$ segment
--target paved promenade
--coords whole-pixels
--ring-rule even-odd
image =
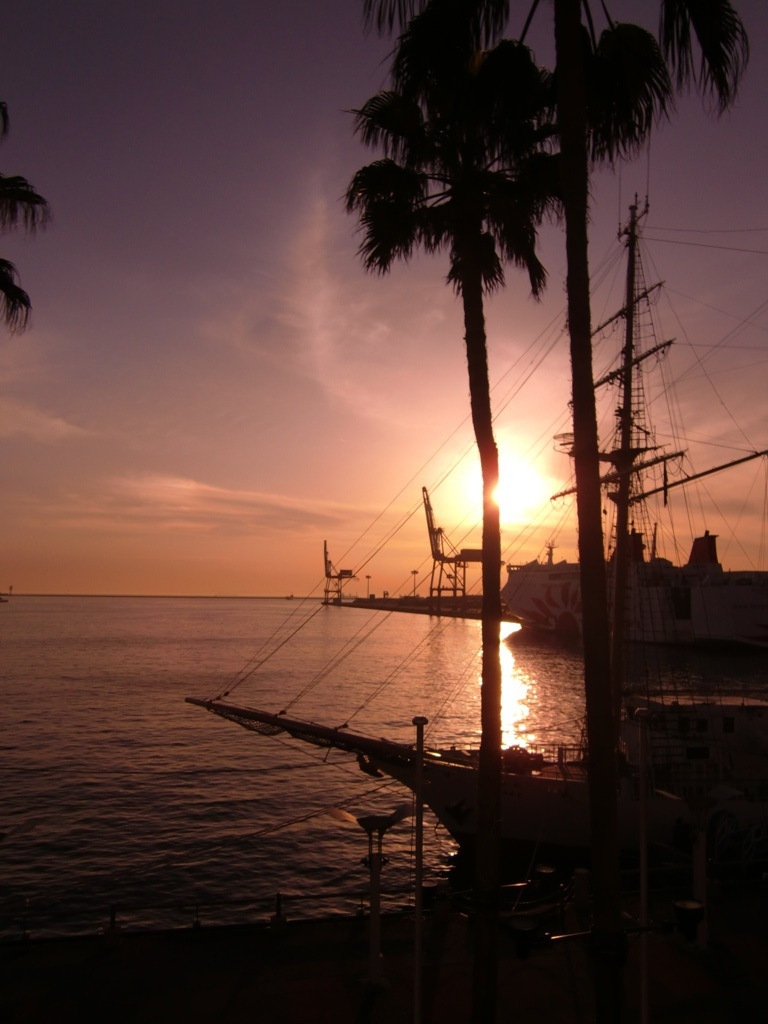
[[[397,914],[382,918],[382,985],[369,985],[369,918],[341,917],[328,920],[225,928],[196,928],[155,933],[131,933],[127,930],[76,939],[19,941],[0,946],[0,1019],[6,1024],[82,1024],[93,1019],[118,1024],[195,1024],[247,1022],[293,1024],[307,1022],[413,1024],[413,915]],[[768,998],[768,887],[757,882],[747,887],[712,890],[706,943],[689,941],[678,932],[653,931],[647,935],[649,1024],[741,1024],[764,1019]],[[501,938],[498,1021],[562,1024],[584,1024],[594,1019],[588,942],[582,938],[538,943],[521,959],[509,926],[503,927]],[[466,915],[446,908],[425,914],[423,929],[424,962],[422,1024],[469,1021],[471,1003],[472,921]],[[628,962],[624,973],[627,1023],[640,1022],[642,941],[630,934]],[[561,914],[538,922],[538,934],[579,930],[581,923],[571,907]],[[658,922],[673,918],[671,899],[656,895],[654,913]]]

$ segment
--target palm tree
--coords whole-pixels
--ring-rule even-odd
[[[638,148],[649,134],[655,117],[668,115],[673,92],[665,60],[652,37],[633,26],[610,24],[597,41],[591,17],[584,32],[581,0],[555,0],[555,41],[558,84],[557,113],[562,164],[567,266],[567,301],[571,359],[574,446],[582,601],[585,693],[590,764],[590,797],[592,836],[596,1017],[599,1023],[622,1019],[621,967],[624,941],[621,919],[617,818],[616,697],[613,686],[600,502],[600,467],[592,365],[590,289],[588,246],[589,159],[613,159]],[[662,0],[661,47],[680,86],[693,77],[704,91],[714,91],[723,108],[733,97],[747,54],[746,35],[728,0]],[[702,58],[700,71],[693,70],[691,29],[700,42]]]
[[[547,121],[552,86],[551,77],[536,66],[527,47],[503,40],[492,50],[478,51],[459,4],[454,4],[455,18],[443,19],[437,4],[427,6],[400,37],[393,65],[393,89],[375,95],[356,113],[356,129],[366,144],[383,148],[385,156],[355,173],[346,195],[347,208],[359,215],[363,236],[359,251],[366,269],[385,274],[396,260],[408,260],[417,249],[449,255],[448,280],[462,301],[472,420],[482,469],[483,496],[482,730],[478,780],[483,797],[477,854],[477,896],[486,927],[477,929],[486,938],[475,968],[495,978],[493,939],[499,877],[501,746],[501,673],[499,652],[501,551],[499,509],[493,496],[499,479],[498,451],[493,433],[483,296],[504,285],[504,262],[516,264],[528,272],[532,293],[538,297],[545,283],[545,272],[536,254],[536,226],[556,209],[559,176],[556,157],[546,150],[551,131]],[[475,983],[491,999],[495,993],[495,984]],[[493,1019],[486,1011],[478,1019]]]
[[[588,224],[590,160],[612,160],[639,147],[647,138],[655,119],[669,115],[674,89],[693,84],[723,112],[733,100],[750,54],[745,30],[730,0],[660,0],[659,41],[635,26],[617,24],[609,15],[606,0],[600,0],[608,28],[597,38],[589,0],[554,0],[557,97],[567,258],[567,299],[572,371],[574,450],[582,589],[585,691],[589,750],[594,889],[593,912],[602,955],[596,956],[597,1020],[604,1021],[620,1019],[619,971],[614,968],[621,955],[620,889],[616,833],[616,758],[609,627],[600,507],[600,468],[592,368]],[[464,0],[478,15],[471,23],[474,42],[496,38],[508,20],[510,0]],[[425,0],[364,0],[365,19],[382,31],[401,24],[424,6]],[[520,0],[518,7],[528,11],[522,39],[541,0]],[[444,0],[442,11],[446,18],[453,17],[453,0]]]
[[[46,200],[38,194],[26,179],[20,176],[7,176],[0,174],[0,231],[14,229],[20,225],[28,231],[32,231],[48,222],[49,210]],[[0,258],[0,317],[12,331],[22,331],[27,325],[31,309],[30,296],[19,286],[15,266],[7,260]],[[0,101],[0,138],[8,132],[8,116],[6,104]]]

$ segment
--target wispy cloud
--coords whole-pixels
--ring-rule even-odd
[[[25,436],[42,443],[55,443],[73,438],[87,436],[88,431],[59,417],[13,399],[0,399],[0,437]]]
[[[343,232],[327,198],[317,196],[298,227],[293,246],[293,280],[291,290],[284,295],[283,330],[291,333],[297,345],[301,369],[315,380],[333,400],[362,418],[388,421],[405,416],[413,422],[413,397],[419,386],[407,366],[412,364],[414,348],[428,353],[446,331],[445,301],[451,294],[442,287],[438,273],[431,281],[431,289],[410,289],[400,281],[397,306],[390,302],[395,291],[392,283],[368,277],[353,261],[354,247],[350,223]]]
[[[230,536],[264,532],[293,533],[298,529],[321,528],[345,522],[355,511],[340,504],[309,502],[282,495],[219,487],[184,477],[155,474],[138,474],[113,478],[99,494],[74,496],[61,508],[61,515],[71,522],[96,528],[147,529],[181,531],[188,533],[212,533],[225,532]]]

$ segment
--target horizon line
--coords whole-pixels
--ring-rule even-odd
[[[26,592],[14,590],[12,594],[5,592],[0,592],[0,596],[11,601],[17,597],[45,597],[136,598],[179,599],[225,599],[248,600],[287,600],[291,601],[314,600],[323,600],[322,596],[285,594],[269,595],[216,594],[153,594],[131,593],[110,593],[46,592]]]

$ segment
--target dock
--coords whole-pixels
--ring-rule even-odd
[[[0,1013],[5,1024],[67,1024],[99,1018],[117,1024],[162,1022],[292,1024],[306,1021],[365,1024],[414,1024],[414,919],[412,910],[382,916],[379,984],[370,984],[368,916],[361,914],[305,921],[275,920],[231,927],[194,926],[162,932],[131,932],[120,927],[119,917],[98,934],[66,939],[21,939],[0,945]],[[758,881],[746,885],[712,886],[705,943],[666,926],[672,918],[671,897],[655,894],[652,929],[646,934],[648,1020],[656,1024],[718,1024],[762,1018],[768,994],[768,936],[766,932],[768,886]],[[503,918],[499,938],[498,1020],[515,1024],[550,1022],[584,1024],[594,1019],[589,940],[574,908],[566,905],[554,919],[538,922],[534,942],[521,947],[518,928]],[[422,925],[421,1024],[469,1021],[471,1005],[473,923],[471,915],[446,905],[425,912]],[[641,1023],[642,942],[629,927],[624,983],[627,1024]]]
[[[480,620],[482,612],[482,598],[475,595],[462,598],[449,598],[443,597],[439,599],[416,596],[384,597],[374,596],[345,599],[341,602],[334,602],[345,608],[377,609],[393,612]],[[516,617],[503,613],[502,622],[520,622]]]

